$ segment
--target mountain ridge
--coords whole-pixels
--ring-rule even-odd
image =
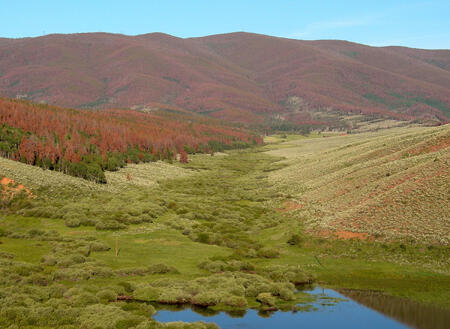
[[[83,108],[136,107],[157,103],[175,106],[221,119],[249,124],[261,124],[274,119],[293,123],[343,121],[342,115],[373,116],[438,124],[450,122],[450,50],[429,50],[400,47],[373,47],[346,41],[334,40],[307,41],[240,32],[192,38],[180,38],[158,32],[132,36],[99,32],[75,34],[53,34],[34,38],[0,39],[0,96],[20,98],[63,106]]]

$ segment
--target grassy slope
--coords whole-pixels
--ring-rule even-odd
[[[161,161],[136,165],[137,164],[129,164],[125,167],[113,172],[109,171],[105,172],[109,184],[97,184],[93,182],[64,174],[58,171],[44,170],[38,167],[28,165],[0,157],[0,175],[10,178],[25,185],[28,188],[36,190],[40,188],[63,188],[68,186],[72,186],[78,189],[82,189],[97,191],[117,191],[126,186],[157,186],[158,182],[174,176],[181,177],[192,174],[194,172]],[[131,176],[131,180],[127,180],[127,174]]]
[[[449,165],[450,127],[446,126],[434,128],[397,129],[381,133],[328,137],[330,138],[304,139],[288,141],[278,146],[268,154],[287,157],[283,163],[286,167],[271,174],[269,180],[281,189],[289,193],[292,199],[304,207],[296,215],[307,218],[309,228],[316,231],[325,230],[362,232],[378,238],[394,239],[400,237],[410,238],[415,240],[448,244],[450,235],[448,220],[448,209],[444,205],[449,203],[449,194],[450,176],[448,171]]]
[[[418,149],[411,140],[431,141],[448,132],[448,127],[409,130],[399,129],[382,133],[352,136],[305,138],[289,136],[286,143],[277,144],[278,138],[272,138],[273,143],[262,149],[230,152],[227,156],[194,156],[189,164],[163,164],[137,165],[109,175],[116,175],[108,187],[100,186],[75,178],[1,159],[0,174],[13,178],[30,188],[35,197],[24,212],[21,202],[12,204],[8,214],[0,218],[0,229],[13,233],[0,238],[0,258],[4,275],[2,286],[5,292],[15,279],[13,272],[26,265],[14,264],[6,257],[15,256],[13,261],[42,266],[23,275],[15,285],[16,291],[6,293],[13,299],[27,294],[31,296],[41,290],[52,289],[32,282],[43,278],[76,288],[91,297],[105,289],[123,293],[118,283],[125,280],[138,287],[149,287],[162,278],[168,278],[170,283],[165,289],[169,295],[186,293],[172,285],[203,276],[209,276],[216,271],[199,268],[198,263],[218,258],[228,264],[233,259],[251,263],[259,275],[270,277],[269,273],[277,264],[283,272],[299,265],[304,272],[316,277],[321,284],[340,287],[378,290],[424,302],[448,307],[450,282],[448,262],[448,248],[410,241],[386,243],[365,241],[342,241],[305,235],[305,229],[320,221],[315,208],[305,203],[306,210],[280,211],[288,200],[302,201],[318,194],[312,187],[325,185],[334,194],[333,184],[322,184],[328,175],[339,177],[335,172],[353,167],[341,165],[347,161],[353,164],[358,177],[363,177],[374,170],[366,171],[361,159],[380,159],[382,163],[399,152]],[[123,270],[135,270],[160,263],[175,267],[180,273],[153,274],[147,273],[122,276],[118,272],[108,277],[91,274]],[[68,227],[63,223],[80,215],[96,221],[108,222],[112,217],[127,226],[117,231],[95,229],[93,222],[85,221],[78,227]],[[80,253],[91,240],[110,246],[110,251],[92,251],[81,264],[69,264],[65,258]],[[67,314],[81,314],[81,321],[91,321],[94,317],[77,309],[77,292],[65,291],[68,305]],[[230,279],[218,274],[212,278],[226,287],[238,284],[242,278]],[[443,162],[448,151],[434,151],[431,157]],[[209,281],[203,284],[215,294],[230,294],[225,290],[217,290]],[[427,164],[428,160],[418,161],[427,154],[393,161],[414,161]],[[293,246],[286,243],[293,233],[300,234],[300,240]],[[44,298],[29,305],[33,310],[49,302]],[[119,302],[100,307],[113,305],[120,316],[126,307]],[[43,257],[57,257],[57,265],[40,262]],[[261,251],[278,252],[279,258],[266,258]],[[155,210],[152,221],[135,221]],[[374,145],[386,144],[384,158]],[[120,252],[116,258],[113,250],[117,236]],[[253,297],[246,300],[249,306],[260,307]],[[126,181],[126,170],[131,171],[132,181]],[[137,317],[139,312],[129,310],[125,312]],[[300,165],[308,165],[317,171],[308,170]],[[241,273],[257,280],[259,276]],[[56,234],[64,239],[50,239]],[[400,175],[403,171],[398,171],[391,176]],[[172,173],[178,178],[168,179]],[[8,307],[17,302],[9,301]],[[90,280],[84,279],[87,272]],[[400,220],[411,220],[405,216]],[[305,296],[296,295],[299,300]],[[322,204],[321,211],[327,210]]]

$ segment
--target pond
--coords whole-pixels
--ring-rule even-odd
[[[373,329],[385,328],[394,329],[414,328],[423,329],[435,329],[446,328],[450,320],[448,312],[444,310],[428,307],[399,298],[388,297],[377,293],[348,291],[339,292],[329,289],[317,288],[307,292],[317,296],[317,300],[304,310],[296,312],[285,312],[279,311],[271,313],[261,313],[256,310],[250,310],[234,313],[224,312],[208,313],[206,309],[182,308],[161,309],[154,315],[154,319],[161,322],[170,322],[174,321],[193,322],[197,321],[214,322],[222,329],[269,329],[278,328],[289,329],[293,328],[312,329],[320,328]]]

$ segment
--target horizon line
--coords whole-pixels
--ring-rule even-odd
[[[16,40],[42,38],[52,36],[65,36],[91,34],[103,34],[130,37],[136,37],[154,34],[159,34],[175,38],[186,40],[203,38],[215,36],[237,34],[247,34],[256,35],[274,38],[302,41],[333,41],[346,42],[376,48],[383,48],[396,47],[414,49],[436,51],[446,51],[450,50],[446,48],[420,48],[393,44],[379,45],[369,44],[343,39],[303,39],[285,36],[281,36],[265,34],[254,32],[238,31],[210,34],[200,36],[182,37],[159,31],[137,34],[128,34],[117,32],[90,31],[88,32],[76,32],[64,33],[54,32],[46,34],[42,34],[34,36],[14,37],[0,36],[0,39]]]

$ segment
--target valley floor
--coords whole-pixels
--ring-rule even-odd
[[[108,185],[100,185],[0,158],[0,175],[14,181],[3,186],[2,213],[0,219],[0,327],[43,328],[59,326],[69,328],[183,328],[182,324],[158,324],[149,317],[155,311],[151,303],[184,303],[225,310],[251,307],[261,309],[285,308],[310,300],[311,296],[298,291],[294,286],[315,282],[328,287],[374,290],[450,309],[449,220],[449,166],[450,126],[432,128],[404,128],[354,135],[270,136],[266,146],[211,156],[193,155],[188,164],[155,163],[129,166],[107,175]],[[196,324],[200,329],[214,325]]]

